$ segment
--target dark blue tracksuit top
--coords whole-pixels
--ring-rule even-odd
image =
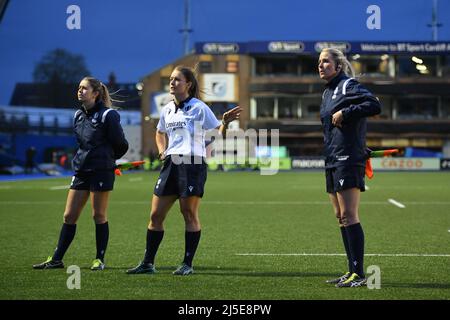
[[[111,170],[115,169],[115,160],[120,158],[128,151],[128,143],[124,135],[123,130],[120,124],[120,118],[119,114],[116,110],[108,108],[101,102],[95,105],[94,107],[87,111],[82,107],[74,114],[74,130],[79,147],[72,161],[73,170],[76,172],[85,172]]]
[[[326,169],[341,166],[365,166],[365,162],[367,158],[366,147],[366,117],[375,115],[381,113],[381,106],[378,100],[364,87],[356,80],[347,76],[342,72],[326,84],[323,94],[320,114],[324,135],[324,152]],[[342,128],[336,127],[332,124],[332,115],[342,109],[343,117]]]

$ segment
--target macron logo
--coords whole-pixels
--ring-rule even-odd
[[[193,186],[189,186],[188,188],[191,193],[194,187]]]
[[[343,186],[344,180],[345,179],[340,179],[339,182],[341,186]]]

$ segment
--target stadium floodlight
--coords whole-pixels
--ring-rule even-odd
[[[417,70],[422,71],[426,71],[427,69],[426,65],[417,64],[416,67]]]
[[[415,56],[414,55],[411,59],[412,61],[418,64],[422,64],[423,62],[423,60]]]

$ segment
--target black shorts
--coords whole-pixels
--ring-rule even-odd
[[[365,168],[357,166],[342,166],[326,169],[326,189],[327,193],[334,193],[348,189],[355,188],[359,188],[363,193],[365,190]]]
[[[114,171],[98,171],[94,172],[79,172],[74,175],[71,182],[70,189],[78,190],[101,191],[109,191],[113,190],[114,183],[115,177]]]
[[[198,157],[183,157],[182,161],[177,161],[170,156],[167,156],[164,163],[154,189],[154,195],[161,196],[176,195],[182,198],[193,196],[203,197],[204,189],[207,177],[207,165],[204,158]]]

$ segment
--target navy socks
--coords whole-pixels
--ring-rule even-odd
[[[348,261],[348,271],[351,273],[353,273],[353,268],[351,254],[349,246],[346,228],[343,226],[341,226],[340,229],[344,245]]]
[[[104,262],[104,258],[105,252],[107,248],[109,236],[109,229],[108,222],[106,222],[102,224],[96,224],[96,249],[97,247],[96,259],[100,259],[103,263]]]
[[[157,251],[162,240],[164,235],[164,231],[160,231],[152,230],[147,229],[147,234],[146,249],[144,259],[144,263],[149,263],[154,264],[155,254],[156,256]]]
[[[191,267],[192,267],[192,261],[199,243],[201,234],[201,230],[194,232],[185,231],[185,254],[183,262],[184,263]]]
[[[361,277],[365,277],[364,272],[363,264],[364,256],[364,233],[361,225],[362,224],[358,223],[345,227],[347,233],[347,237],[350,251],[351,255],[351,260],[353,272],[358,274]]]
[[[52,258],[53,260],[58,261],[62,260],[75,235],[76,231],[76,224],[68,224],[64,223],[61,229],[61,230],[57,247],[54,253]]]

